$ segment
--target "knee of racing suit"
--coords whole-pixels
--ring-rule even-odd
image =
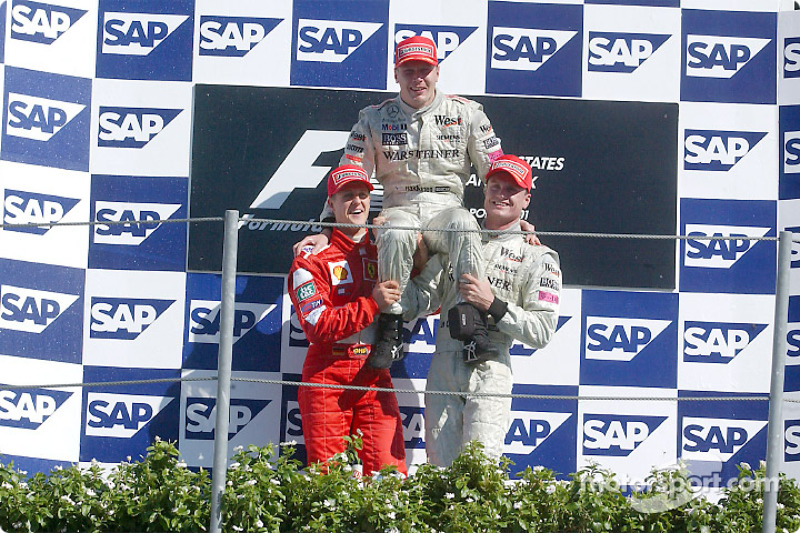
[[[481,279],[485,272],[485,265],[482,248],[482,240],[479,226],[475,218],[465,207],[454,207],[443,210],[432,219],[428,225],[428,230],[424,232],[426,243],[432,252],[449,254],[453,266],[455,279],[460,279],[461,274],[470,273]],[[444,231],[434,231],[439,229]]]
[[[419,218],[412,214],[399,209],[386,209],[381,214],[386,220],[383,226],[376,231],[376,243],[378,250],[378,272],[380,281],[393,280],[398,281],[401,291],[406,287],[413,265],[413,255],[416,248],[418,229],[420,223]]]

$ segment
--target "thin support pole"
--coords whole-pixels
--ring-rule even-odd
[[[231,378],[236,279],[238,244],[238,228],[239,212],[235,210],[227,210],[225,214],[223,252],[222,279],[218,363],[218,377],[215,432],[213,458],[210,533],[221,533],[222,514],[221,509],[222,496],[225,490],[227,469]]]
[[[784,446],[783,425],[784,375],[787,346],[786,342],[788,327],[789,279],[792,233],[787,231],[780,231],[778,244],[777,273],[771,379],[768,426],[766,467],[763,500],[763,512],[762,533],[774,533],[776,529],[777,507],[779,484],[779,474]]]

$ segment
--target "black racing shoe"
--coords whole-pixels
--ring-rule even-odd
[[[499,349],[490,340],[488,334],[488,314],[465,302],[460,302],[449,311],[448,316],[451,337],[464,342],[464,361],[471,364],[498,358],[500,354]]]
[[[405,355],[403,348],[403,320],[402,315],[396,314],[380,313],[378,319],[378,325],[377,338],[372,351],[367,359],[366,364],[371,367],[377,369],[388,369],[394,361],[398,361],[403,359]]]

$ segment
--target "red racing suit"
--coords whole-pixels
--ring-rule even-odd
[[[367,235],[361,243],[356,243],[335,228],[328,246],[316,254],[301,254],[295,258],[288,276],[288,291],[300,323],[310,344],[303,366],[302,381],[306,383],[338,384],[393,388],[389,369],[379,370],[364,365],[374,342],[376,327],[373,322],[380,309],[371,294],[377,279],[377,251]],[[406,473],[403,427],[396,396],[393,392],[362,391],[302,386],[297,393],[308,463],[324,461],[345,450],[344,437],[362,431],[363,448],[358,453],[366,475],[387,465],[395,465],[401,473]]]

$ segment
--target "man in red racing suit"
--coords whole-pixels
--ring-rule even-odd
[[[329,245],[317,253],[306,252],[295,257],[288,278],[288,289],[296,314],[310,344],[303,366],[302,381],[306,383],[353,385],[384,388],[393,388],[389,369],[377,369],[364,364],[374,345],[376,327],[375,318],[381,310],[399,299],[399,285],[393,281],[378,283],[377,250],[365,228],[342,227],[333,229]],[[300,386],[298,398],[308,463],[322,462],[345,450],[345,437],[361,431],[363,447],[357,452],[367,475],[388,465],[396,466],[399,472],[406,473],[403,427],[395,394],[391,392],[348,390],[324,387]],[[369,193],[373,188],[365,171],[352,165],[344,165],[333,170],[328,179],[329,202],[338,223],[365,225],[369,211]]]

